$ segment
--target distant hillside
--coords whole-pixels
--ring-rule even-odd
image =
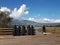
[[[33,21],[25,20],[14,20],[10,23],[13,25],[29,25],[40,26],[46,25],[47,26],[60,26],[60,23],[38,23]]]
[[[13,25],[35,25],[33,26],[37,25],[41,24],[33,21],[25,20],[14,20],[10,23]]]

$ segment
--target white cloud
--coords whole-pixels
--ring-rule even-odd
[[[10,16],[14,18],[18,18],[19,20],[19,18],[28,14],[29,14],[29,10],[28,12],[27,8],[25,4],[22,4],[19,9],[15,8],[14,9],[10,15]]]
[[[56,20],[53,22],[57,22],[60,23],[60,19]]]
[[[35,19],[30,17],[28,20],[33,21],[37,21]]]
[[[44,18],[42,19],[31,18],[31,17],[27,20],[34,21],[40,23],[60,23],[60,19],[55,19],[57,20],[53,19]]]
[[[45,18],[43,18],[43,20],[48,21],[51,19]]]
[[[51,20],[47,18],[44,18],[40,20],[40,22],[45,23],[47,23],[51,21]]]
[[[28,11],[24,12],[24,14],[26,15],[30,12]]]
[[[0,13],[3,12],[5,12],[6,14],[6,12],[11,14],[9,16],[15,19],[17,19],[21,18],[21,17],[29,14],[29,12],[25,4],[23,4],[18,8],[20,9],[14,8],[14,10],[12,10],[6,7],[1,7],[0,9]]]
[[[2,7],[1,6],[0,11],[5,12],[5,11],[10,12],[10,9],[6,7]]]
[[[10,9],[6,7],[1,7],[0,9],[0,13],[3,12],[7,15],[10,15]]]
[[[39,19],[30,17],[29,16],[28,20],[36,22],[39,22]]]
[[[52,19],[44,18],[40,20],[42,23],[60,23],[60,19]]]

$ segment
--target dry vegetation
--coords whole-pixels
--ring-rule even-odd
[[[46,27],[46,32],[50,32],[54,34],[60,35],[60,27]],[[37,30],[40,32],[42,32],[42,28],[41,28]]]

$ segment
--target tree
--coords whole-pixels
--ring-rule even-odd
[[[6,11],[4,12],[0,11],[0,26],[5,25],[3,26],[8,26],[10,23],[12,19],[9,15],[10,15],[10,12]]]

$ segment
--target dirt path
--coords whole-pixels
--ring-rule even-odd
[[[41,35],[29,36],[14,36],[16,37],[9,35],[11,36],[0,36],[0,45],[60,45],[60,36],[54,35],[50,34],[52,35]]]

